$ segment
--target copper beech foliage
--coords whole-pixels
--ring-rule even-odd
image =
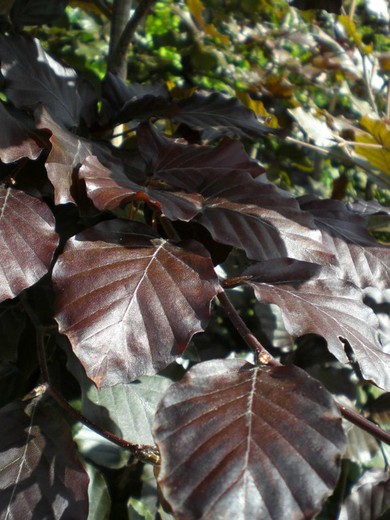
[[[271,131],[238,101],[216,93],[194,93],[183,99],[173,99],[165,87],[126,85],[113,75],[105,78],[98,114],[96,93],[75,71],[46,54],[39,42],[21,34],[0,37],[0,58],[6,101],[0,101],[0,149],[2,186],[0,190],[0,297],[28,313],[32,351],[37,347],[41,374],[48,384],[44,349],[52,361],[63,346],[73,360],[67,368],[81,384],[84,412],[99,421],[98,406],[114,407],[137,396],[137,408],[145,401],[142,425],[151,432],[137,432],[137,416],[124,433],[115,419],[119,410],[110,413],[116,431],[135,445],[154,438],[162,459],[157,480],[167,508],[177,519],[311,519],[336,487],[345,441],[340,414],[331,394],[316,380],[298,367],[247,363],[243,360],[216,359],[195,364],[179,382],[158,385],[159,374],[184,353],[193,335],[205,330],[222,285],[215,268],[234,249],[246,254],[248,268],[237,274],[241,285],[251,288],[257,301],[279,305],[288,332],[295,338],[312,332],[323,337],[329,350],[342,364],[357,363],[363,377],[390,392],[390,356],[380,343],[378,318],[363,300],[363,290],[368,287],[389,288],[389,248],[377,243],[366,229],[363,212],[339,202],[306,197],[297,199],[268,181],[262,166],[250,158],[239,140],[261,139]],[[88,477],[77,457],[68,422],[46,394],[9,404],[0,411],[0,509],[2,518],[88,518]],[[111,144],[112,129],[122,122],[133,132],[128,149]],[[32,370],[20,386],[20,397],[39,383],[39,370]],[[37,292],[41,288],[54,294],[54,308],[43,308]],[[87,394],[96,406],[84,404]],[[137,413],[129,404],[125,414]],[[148,398],[148,390],[153,392],[153,405]],[[208,144],[201,144],[207,130]]]

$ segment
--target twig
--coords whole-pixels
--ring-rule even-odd
[[[371,80],[368,76],[368,72],[366,62],[367,57],[366,56],[361,50],[360,53],[362,60],[364,79],[367,95],[370,103],[375,113],[378,114],[378,111],[373,91],[371,85]]]
[[[225,311],[228,317],[236,329],[247,344],[253,351],[258,362],[265,365],[276,366],[282,365],[274,358],[271,355],[261,344],[258,340],[251,332],[242,319],[235,308],[230,301],[222,287],[218,293],[218,299]]]
[[[385,443],[390,445],[390,434],[371,421],[362,416],[358,413],[344,406],[337,403],[337,405],[343,417],[363,430],[367,432],[379,440]]]
[[[356,7],[356,0],[352,0],[351,3],[348,16],[351,21],[353,19]]]
[[[38,360],[44,387],[52,398],[72,417],[100,435],[118,446],[131,452],[139,460],[156,465],[160,464],[160,455],[158,449],[154,446],[131,443],[103,429],[87,418],[71,406],[61,394],[58,390],[54,388],[50,380],[50,376],[45,353],[45,338],[47,335],[47,327],[43,326],[35,312],[32,308],[25,294],[21,293],[20,298],[25,310],[36,330],[36,336]]]

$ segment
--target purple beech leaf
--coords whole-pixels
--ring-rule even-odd
[[[99,387],[129,382],[141,375],[151,375],[163,369],[183,352],[193,334],[202,330],[207,323],[210,312],[210,303],[218,291],[218,281],[208,254],[198,242],[190,241],[178,245],[148,236],[136,234],[128,221],[110,221],[95,226],[68,241],[54,268],[53,277],[57,299],[56,319],[59,325],[59,330],[69,338],[75,353],[85,368],[88,376]]]
[[[303,519],[313,517],[320,509],[323,501],[335,487],[339,474],[339,459],[345,447],[345,438],[341,425],[341,418],[331,396],[319,383],[296,366],[269,367],[266,371],[240,360],[214,360],[201,363],[190,369],[183,379],[170,387],[160,402],[154,425],[154,435],[161,454],[162,464],[158,479],[162,492],[178,520],[202,520],[218,518],[233,518],[237,520],[271,520],[285,518]]]
[[[248,257],[255,260],[264,260],[289,256],[296,259],[328,264],[333,261],[333,255],[323,244],[321,240],[321,232],[315,227],[313,218],[309,214],[302,211],[295,199],[286,192],[279,190],[272,184],[268,182],[257,182],[247,172],[234,172],[214,180],[210,179],[203,187],[200,192],[205,199],[203,212],[195,219],[201,224],[207,228],[215,240],[239,248],[244,249]]]
[[[43,202],[21,191],[10,188],[0,187],[0,301],[17,296],[20,292],[36,283],[47,273],[55,250],[58,244],[59,239],[55,229],[55,219],[48,206]]]
[[[201,187],[205,180],[225,175],[233,170],[249,172],[255,178],[265,172],[264,168],[248,156],[242,144],[238,141],[225,137],[220,144],[214,147],[208,146],[192,145],[176,142],[157,131],[154,127],[148,124],[141,124],[137,130],[138,147],[151,173],[155,176],[162,179],[176,187],[189,192],[196,191]]]
[[[169,107],[167,117],[176,123],[183,123],[197,130],[212,128],[227,134],[252,139],[257,139],[276,130],[262,124],[253,111],[244,106],[237,98],[230,98],[221,93],[216,92],[204,94],[198,92],[187,98],[172,103],[172,107]]]
[[[78,78],[76,72],[71,68],[63,66],[44,51],[39,41],[24,35],[14,35],[10,38],[0,34],[0,53],[1,71],[5,78],[5,92],[9,100],[18,108],[33,108],[39,103],[43,103],[54,120],[68,128],[78,127],[81,115],[88,121],[94,99],[91,90],[83,84],[82,80]]]
[[[286,328],[291,335],[296,337],[311,333],[321,335],[326,339],[329,351],[340,361],[344,363],[349,362],[345,350],[345,340],[350,344],[365,379],[372,380],[380,387],[390,391],[390,354],[386,353],[378,338],[378,320],[372,309],[362,303],[363,292],[350,283],[336,278],[332,269],[327,270],[309,263],[288,259],[277,259],[252,266],[244,271],[243,275],[253,276],[251,280],[243,282],[254,289],[256,297],[259,301],[276,304],[280,307]]]
[[[49,179],[55,188],[55,205],[70,203],[76,203],[73,190],[75,183],[75,176],[82,162],[90,155],[95,155],[105,164],[117,163],[118,162],[112,155],[108,146],[103,143],[91,141],[78,136],[70,132],[55,122],[51,117],[44,107],[39,107],[35,113],[36,122],[39,129],[48,129],[51,133],[50,142],[52,146],[45,165]]]
[[[372,201],[358,200],[354,202],[349,202],[346,206],[348,210],[363,216],[368,216],[382,214],[390,216],[390,207],[386,207],[382,205],[376,201]]]
[[[297,8],[302,10],[319,9],[323,9],[329,12],[339,14],[341,13],[342,0],[286,0],[289,5]]]
[[[0,410],[0,517],[6,519],[50,519],[73,520],[79,518],[88,518],[88,477],[78,458],[70,427],[64,419],[63,414],[39,397],[28,403],[22,402],[14,402]]]
[[[311,196],[299,199],[300,207],[312,215],[318,227],[322,232],[324,242],[330,251],[333,251],[339,264],[338,277],[347,279],[362,289],[371,286],[381,289],[390,288],[390,248],[380,244],[367,231],[365,221],[363,217],[348,210],[342,202],[334,200],[319,200]]]
[[[346,499],[341,508],[338,520],[369,520],[380,519],[385,520],[390,513],[390,479],[389,474],[378,470],[372,470],[365,473],[362,478],[352,489],[351,493]]]
[[[32,135],[28,130],[22,119],[18,118],[16,114],[9,111],[4,104],[0,101],[0,160],[4,163],[11,163],[25,157],[34,160],[38,158],[43,148],[39,143],[37,138]]]
[[[110,169],[103,167],[99,162],[96,157],[90,156],[85,159],[79,171],[79,177],[85,181],[88,196],[99,210],[113,210],[125,203],[135,200],[145,201],[155,205],[171,220],[179,220],[189,221],[201,210],[202,204],[202,197],[196,193],[190,194],[183,192],[172,191],[166,184],[160,183],[162,189],[155,189],[142,186],[130,180],[122,171],[120,167],[114,167]],[[153,187],[153,181],[150,180],[150,186]]]
[[[107,121],[118,122],[122,119],[122,113],[130,114],[132,119],[139,117],[144,120],[151,116],[157,107],[159,112],[169,103],[171,98],[168,90],[165,85],[144,85],[135,83],[131,84],[126,83],[119,77],[109,72],[102,83],[102,95],[103,99],[102,108],[102,114],[103,124]],[[151,114],[144,111],[146,109],[153,109]]]

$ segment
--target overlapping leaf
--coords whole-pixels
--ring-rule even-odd
[[[327,271],[315,265],[288,259],[280,259],[259,264],[249,268],[243,273],[254,277],[247,284],[252,287],[258,300],[279,305],[287,331],[295,337],[310,333],[321,335],[326,339],[330,352],[342,362],[349,362],[345,350],[345,340],[349,343],[360,366],[363,376],[390,391],[390,354],[385,352],[378,338],[378,321],[372,309],[362,303],[362,292],[350,283],[336,278],[333,270]]]
[[[345,442],[339,415],[330,395],[313,379],[296,367],[273,367],[264,371],[241,360],[214,360],[197,365],[188,372],[182,381],[170,387],[160,403],[156,416],[154,433],[162,458],[159,481],[162,492],[179,520],[222,518],[265,520],[279,518],[311,518],[318,512],[325,497],[330,494],[337,481],[339,470],[338,460],[343,451]]]
[[[249,172],[254,179],[265,172],[264,168],[257,162],[249,158],[243,146],[239,141],[226,138],[217,146],[213,147],[209,146],[189,145],[173,141],[154,129],[152,125],[142,124],[137,130],[138,145],[149,170],[153,175],[186,191],[198,191],[204,183],[211,178],[219,177],[233,171]]]
[[[3,103],[0,103],[0,123],[1,127],[0,136],[0,160],[4,163],[10,163],[18,160],[24,157],[34,160],[39,156],[43,148],[38,142],[37,138],[32,135],[28,130],[21,119],[7,109]]]
[[[53,118],[59,123],[68,128],[78,127],[81,116],[89,124],[94,118],[94,105],[97,103],[90,87],[79,79],[73,69],[65,67],[53,59],[44,51],[39,42],[24,35],[16,35],[9,37],[0,34],[0,53],[1,71],[6,80],[5,91],[10,101],[18,108],[32,108],[38,103],[43,103]]]
[[[331,200],[321,200],[308,196],[300,199],[300,207],[312,214],[318,227],[322,232],[324,242],[330,251],[333,251],[339,263],[339,277],[347,279],[359,287],[364,288],[371,286],[381,289],[390,288],[390,248],[379,244],[367,231],[364,219],[359,215],[348,210],[342,202]]]
[[[0,517],[10,519],[43,518],[60,518],[64,520],[72,520],[76,518],[88,518],[88,477],[79,461],[69,426],[56,408],[37,399],[27,404],[23,402],[13,403],[0,410],[0,450],[1,454],[0,471]]]
[[[55,204],[75,203],[74,193],[75,185],[75,175],[84,159],[91,155],[97,155],[105,164],[109,164],[117,162],[113,157],[108,146],[104,144],[85,139],[70,132],[56,123],[44,108],[41,107],[36,110],[35,116],[38,128],[50,130],[51,134],[50,140],[52,147],[45,164],[48,176],[54,187],[55,195]]]
[[[382,518],[384,520],[387,518],[390,512],[390,479],[388,474],[377,470],[367,472],[363,477],[363,482],[359,482],[352,490],[351,494],[347,498],[342,506],[340,513],[339,520],[370,520]]]
[[[357,133],[355,137],[356,141],[362,143],[369,144],[369,147],[361,146],[356,146],[356,152],[368,159],[369,162],[375,167],[390,175],[390,130],[388,125],[383,121],[371,119],[370,117],[365,116],[361,119],[360,124],[366,131],[366,133]],[[376,145],[376,147],[371,147],[372,145]]]
[[[85,181],[88,196],[93,202],[96,207],[101,210],[114,210],[122,204],[135,200],[146,201],[157,206],[167,217],[173,220],[179,219],[186,221],[190,220],[200,211],[201,207],[202,197],[196,193],[190,194],[183,192],[169,189],[169,186],[162,185],[160,190],[148,188],[137,184],[129,179],[122,171],[120,167],[104,168],[94,156],[90,156],[85,159],[79,172],[79,176]]]
[[[55,250],[58,244],[58,237],[55,231],[55,222],[54,217],[46,204],[39,200],[23,192],[8,188],[0,187],[0,301],[14,297],[22,291],[35,283],[47,273]]]
[[[131,381],[143,374],[153,374],[162,369],[182,353],[193,334],[201,330],[208,319],[211,301],[217,291],[217,279],[209,256],[200,244],[187,241],[182,247],[142,234],[134,234],[135,227],[127,222],[111,221],[100,224],[70,240],[55,266],[53,276],[58,301],[56,319],[62,332],[68,336],[76,354],[84,366],[89,377],[99,386]]]

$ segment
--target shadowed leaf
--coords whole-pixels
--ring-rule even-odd
[[[208,321],[211,301],[217,291],[217,279],[210,259],[203,246],[195,242],[185,242],[181,247],[167,241],[132,232],[132,226],[129,222],[112,221],[98,225],[75,237],[68,242],[53,271],[53,276],[57,297],[57,312],[56,316],[61,332],[67,335],[77,356],[85,367],[88,376],[99,386],[109,386],[122,382],[128,382],[144,374],[154,374],[165,367],[183,352],[193,334],[201,330]]]
[[[390,390],[390,354],[386,353],[378,338],[379,323],[372,309],[363,304],[361,291],[348,282],[336,278],[333,270],[323,270],[313,264],[287,259],[280,259],[252,266],[242,274],[254,277],[245,283],[253,288],[258,300],[279,305],[287,331],[295,337],[311,333],[321,335],[326,339],[329,351],[342,362],[349,362],[345,350],[345,340],[349,343],[356,357],[363,375],[367,379],[372,380],[381,387]]]
[[[19,402],[13,403],[0,410],[0,450],[1,454],[0,471],[0,512],[2,518],[13,519],[57,518],[63,520],[73,520],[77,518],[88,518],[88,477],[79,461],[69,426],[55,407],[36,399],[29,403]]]
[[[68,128],[78,127],[81,116],[89,123],[94,119],[94,109],[95,99],[91,89],[78,78],[76,73],[73,69],[65,67],[55,60],[44,51],[38,40],[22,35],[15,35],[11,37],[0,35],[0,53],[1,71],[6,80],[5,91],[10,101],[18,108],[33,108],[39,103],[43,103],[53,118],[59,123]]]
[[[47,273],[55,250],[58,244],[58,236],[55,232],[55,222],[54,217],[46,204],[33,197],[15,189],[1,187],[0,193],[0,301],[15,297],[23,290],[34,284]]]
[[[338,460],[343,451],[345,442],[338,411],[330,396],[318,382],[296,367],[275,367],[264,370],[240,360],[214,360],[199,364],[191,369],[179,383],[172,385],[159,404],[154,427],[155,439],[161,453],[162,465],[158,479],[162,492],[179,520],[222,518],[265,520],[280,518],[311,518],[320,508],[325,497],[331,493],[337,481],[339,470]]]
[[[342,0],[286,0],[290,6],[295,7],[302,10],[317,9],[323,9],[329,12],[339,14],[341,13]]]
[[[0,160],[4,163],[11,163],[25,157],[34,160],[39,156],[43,148],[27,129],[22,120],[17,117],[15,113],[10,112],[3,103],[0,103]]]

